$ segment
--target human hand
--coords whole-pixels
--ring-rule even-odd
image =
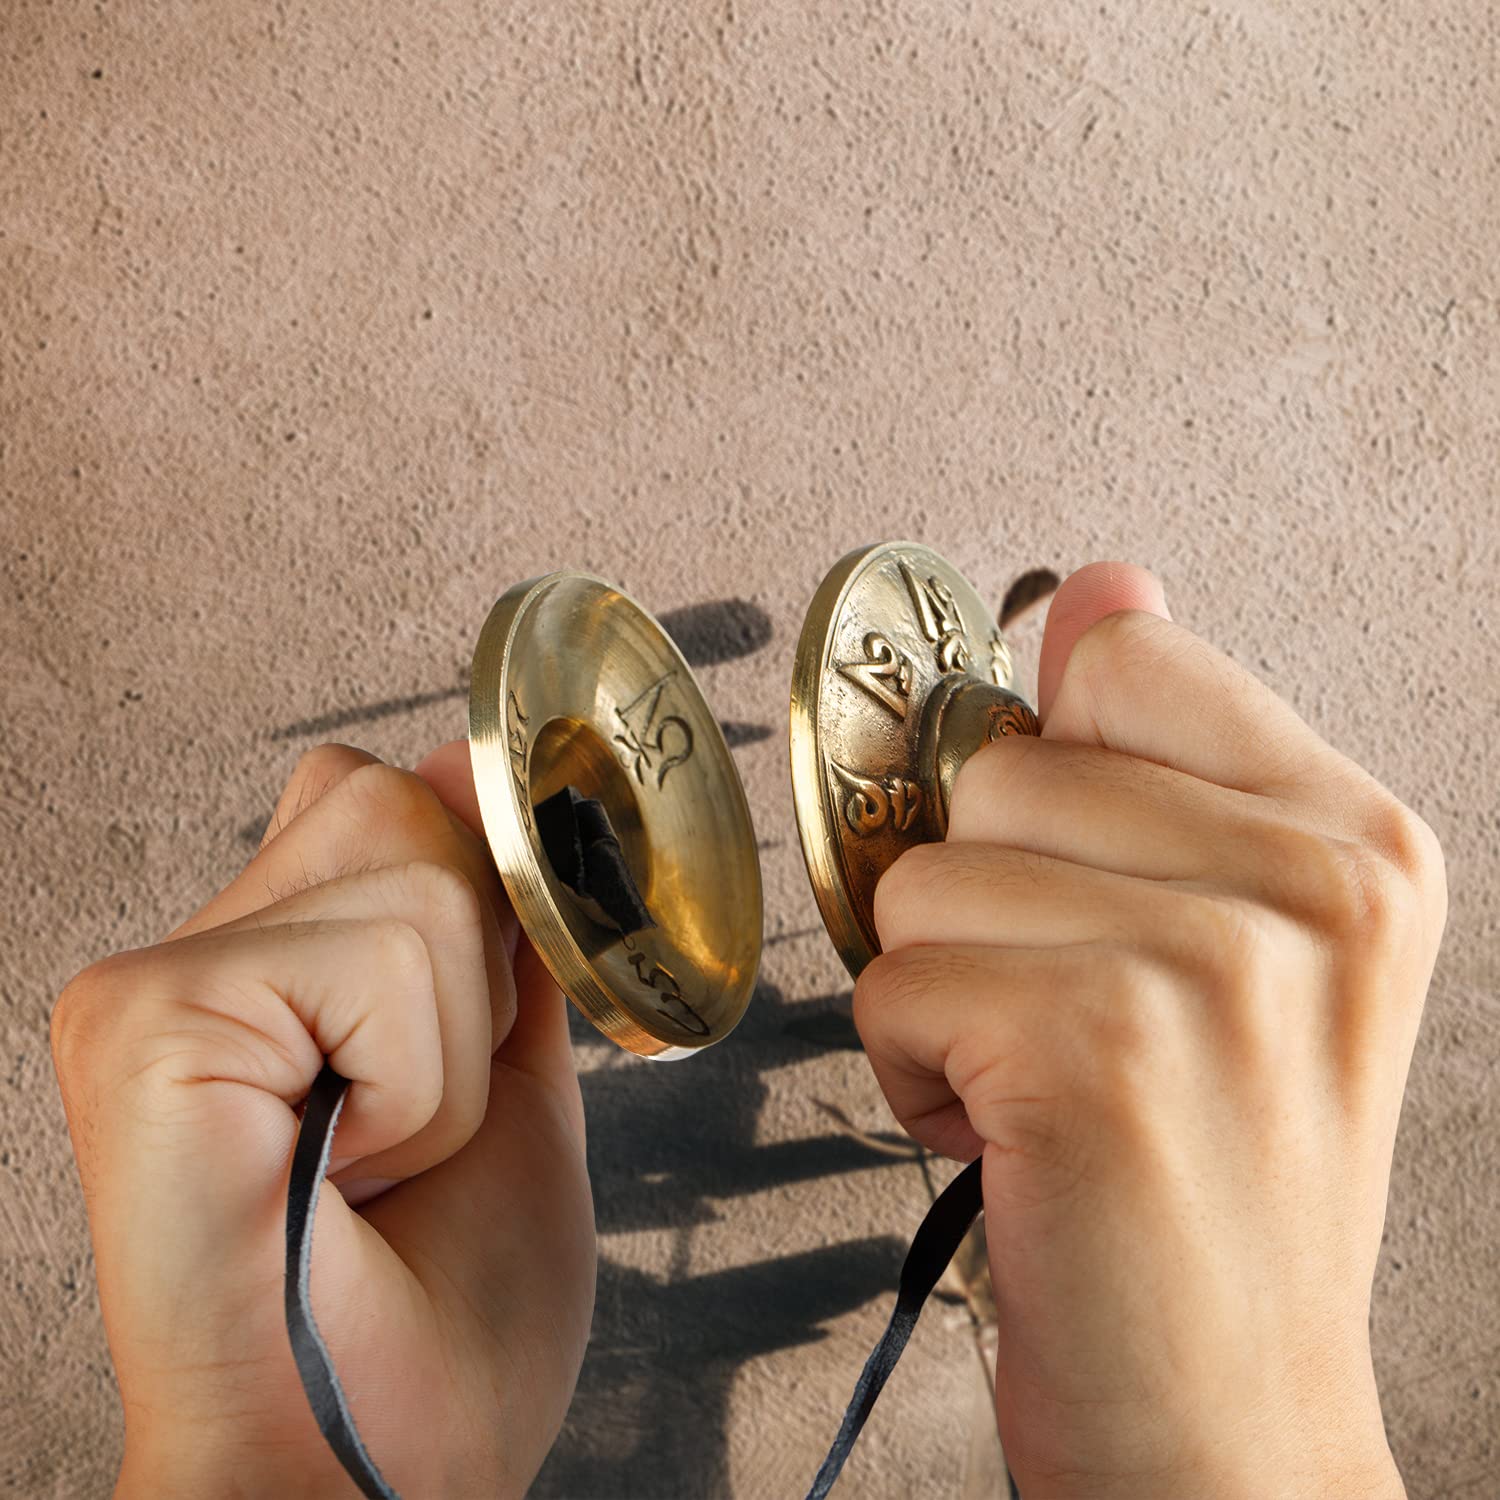
[[[100,1299],[125,1413],[125,1453],[115,1498],[220,1495],[330,1496],[357,1493],[315,1424],[294,1365],[283,1313],[284,1230],[296,1111],[325,1060],[351,1081],[333,1138],[328,1190],[319,1195],[311,1279],[312,1307],[366,1446],[391,1485],[414,1496],[521,1496],[561,1427],[582,1363],[594,1301],[596,1245],[581,1101],[563,997],[517,927],[486,849],[464,740],[443,745],[409,773],[345,745],[322,745],[299,760],[256,856],[228,887],[159,944],[112,955],[76,974],[53,1009],[52,1046],[90,1220]]]
[[[1003,737],[972,755],[953,785],[947,842],[913,847],[886,872],[875,893],[875,920],[884,951],[858,977],[853,1013],[877,1079],[901,1125],[931,1149],[966,1162],[981,1154],[987,1246],[998,1311],[997,1417],[1006,1454],[1025,1500],[1402,1496],[1384,1432],[1370,1358],[1368,1312],[1405,1076],[1447,912],[1444,861],[1433,831],[1365,772],[1332,749],[1258,679],[1169,619],[1158,582],[1141,568],[1097,563],[1068,578],[1052,602],[1040,669],[1041,737]]]

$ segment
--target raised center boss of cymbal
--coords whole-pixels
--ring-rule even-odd
[[[850,973],[856,976],[880,949],[873,919],[873,895],[880,876],[907,846],[945,837],[952,785],[959,767],[979,746],[1003,734],[1040,732],[1034,711],[1013,689],[1013,659],[993,616],[968,581],[940,555],[916,543],[894,542],[853,550],[836,564],[813,597],[798,645],[792,684],[790,746],[795,811],[805,863],[825,924]]]
[[[593,1024],[623,1048],[657,1060],[683,1057],[726,1036],[742,1017],[754,988],[763,934],[762,893],[754,832],[742,784],[718,723],[681,654],[654,618],[620,590],[587,574],[555,573],[517,585],[495,603],[475,647],[470,696],[470,752],[487,841],[522,926],[561,987]]]

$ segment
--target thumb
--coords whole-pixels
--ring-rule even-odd
[[[445,806],[465,823],[480,840],[485,838],[482,816],[473,778],[468,739],[456,739],[444,743],[431,751],[413,768],[415,773],[429,784]]]
[[[524,943],[517,914],[507,898],[498,912],[503,939],[517,982],[517,1016],[496,1056],[512,1065],[561,1083],[569,1111],[582,1140],[582,1113],[569,1028],[567,1000],[528,938]],[[487,850],[488,846],[467,739],[443,742],[414,766],[415,774],[427,781],[444,805],[467,825]]]
[[[1159,581],[1148,570],[1125,563],[1094,563],[1073,573],[1054,595],[1044,636],[1039,673],[1041,738],[1103,747],[1156,763],[1223,787],[1274,797],[1292,791],[1304,799],[1315,786],[1320,796],[1343,799],[1365,774],[1337,752],[1260,678],[1170,618]]]
[[[414,773],[428,783],[443,804],[470,829],[483,849],[489,849],[473,775],[467,739],[447,741],[429,752],[414,768]],[[500,906],[497,913],[507,956],[514,966],[520,929],[515,912],[507,899]]]
[[[1053,716],[1053,708],[1075,644],[1099,620],[1121,610],[1141,610],[1171,620],[1160,581],[1145,568],[1126,562],[1092,562],[1074,572],[1060,585],[1050,604],[1040,655],[1038,681],[1038,712],[1046,739],[1092,740],[1091,725],[1071,725]]]

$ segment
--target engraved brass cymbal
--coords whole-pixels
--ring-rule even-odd
[[[737,1025],[753,993],[763,937],[762,889],[755,837],[744,789],[719,725],[681,654],[656,619],[622,591],[589,575],[561,571],[519,583],[495,602],[474,651],[470,698],[470,753],[486,838],[522,926],[561,988],[599,1031],[630,1052],[659,1060],[678,1059],[720,1040]],[[656,924],[628,934],[606,923],[559,879],[543,847],[534,808],[568,785],[602,803],[637,889]]]
[[[1003,734],[1040,732],[1036,714],[1013,689],[1013,660],[993,615],[963,575],[937,553],[916,543],[891,542],[852,550],[829,571],[809,607],[796,653],[791,690],[790,755],[795,812],[805,864],[826,927],[847,968],[855,977],[881,949],[873,918],[874,891],[880,876],[907,847],[945,837],[950,791],[959,766],[982,744]]]

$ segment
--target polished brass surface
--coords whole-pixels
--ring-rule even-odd
[[[495,602],[475,647],[470,694],[470,756],[487,839],[510,899],[529,938],[563,990],[598,1029],[626,1050],[659,1060],[680,1058],[722,1039],[740,1021],[754,988],[763,936],[761,879],[748,803],[722,732],[683,657],[655,619],[619,589],[588,575],[560,571],[516,585]],[[626,936],[599,921],[554,873],[537,835],[533,807],[567,784],[603,803],[633,878],[657,925]]]
[[[1012,656],[989,609],[961,573],[933,550],[907,541],[858,548],[841,559],[825,577],[808,610],[794,662],[791,696],[790,747],[794,804],[804,859],[825,924],[847,968],[855,977],[880,949],[873,918],[874,891],[880,876],[906,848],[945,836],[951,788],[959,766],[982,744],[1003,734],[1039,732],[1035,713],[1014,690]]]

